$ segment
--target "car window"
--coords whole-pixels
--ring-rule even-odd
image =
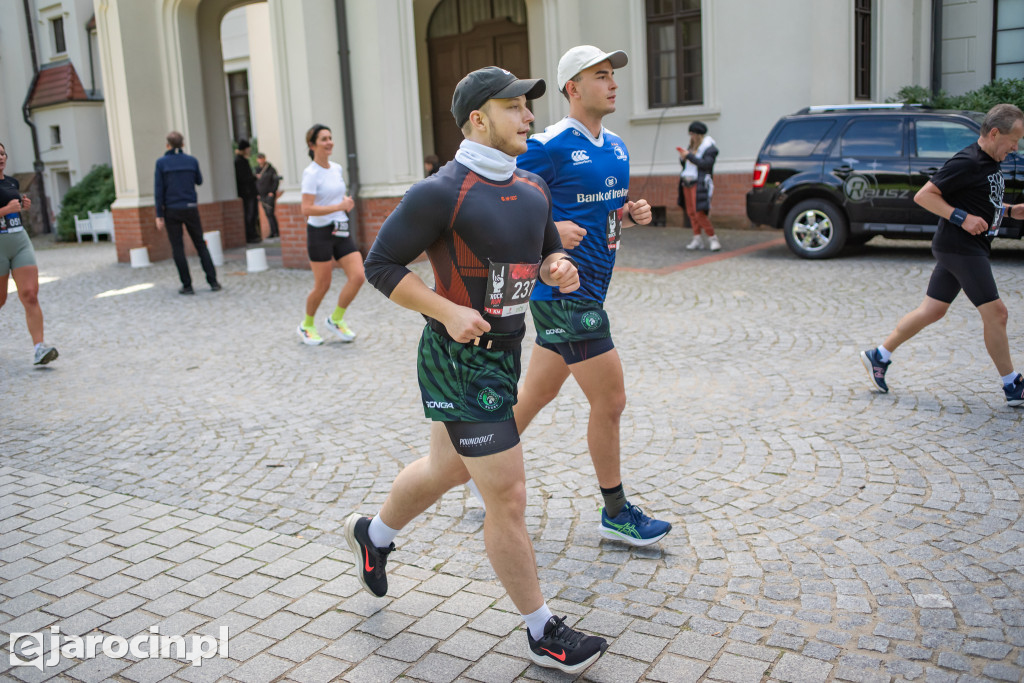
[[[845,157],[898,157],[903,155],[903,141],[902,124],[900,119],[878,118],[856,120],[850,124],[842,135],[840,156]]]
[[[775,137],[767,153],[772,156],[809,156],[835,124],[835,119],[806,119],[786,122]]]
[[[952,156],[978,139],[978,132],[959,122],[938,120],[919,120],[915,123],[916,135],[916,156],[921,157],[947,159]]]

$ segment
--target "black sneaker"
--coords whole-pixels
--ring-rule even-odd
[[[215,282],[210,284],[210,288],[212,292],[217,292],[222,290],[222,286],[217,282]]]
[[[1004,385],[1004,391],[1008,406],[1013,407],[1018,407],[1024,404],[1024,377],[1019,372],[1017,377],[1013,383],[1009,385]]]
[[[345,528],[345,535],[349,545],[356,557],[357,571],[360,582],[368,591],[377,597],[384,597],[388,589],[385,567],[388,555],[396,548],[393,542],[388,548],[379,548],[374,546],[370,540],[368,533],[370,518],[353,513],[346,519]]]
[[[179,294],[184,295],[194,295],[194,288],[190,285],[188,286],[183,286],[178,290]]]
[[[575,631],[564,623],[565,617],[552,616],[545,626],[543,638],[535,641],[527,628],[527,634],[531,652],[531,660],[539,666],[558,669],[569,674],[577,674],[591,665],[604,653],[608,646],[607,642],[604,638],[588,635]]]
[[[892,363],[882,361],[877,348],[861,352],[861,359],[870,376],[873,386],[877,388],[881,393],[888,393],[888,388],[885,380],[885,376],[888,366]]]

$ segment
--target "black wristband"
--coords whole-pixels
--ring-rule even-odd
[[[962,209],[955,208],[948,220],[951,223],[961,228],[968,215],[966,211]]]

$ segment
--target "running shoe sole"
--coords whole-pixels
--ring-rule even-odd
[[[58,358],[59,354],[56,348],[50,348],[48,352],[41,358],[37,361],[34,362],[34,365],[44,365],[49,363]]]
[[[538,655],[530,649],[530,657],[533,662],[539,666],[546,668],[556,669],[569,674],[578,674],[590,666],[595,662],[603,655],[607,648],[607,642],[598,652],[597,652],[587,659],[574,665],[569,666],[561,663],[551,657]]]
[[[307,345],[323,345],[323,339],[317,339],[309,337],[303,330],[301,324],[297,329],[297,333],[300,337],[303,343]]]
[[[346,519],[344,531],[347,542],[354,555],[355,561],[355,569],[357,577],[362,587],[368,592],[375,597],[379,597],[371,589],[366,582],[361,569],[363,565],[363,552],[361,546],[355,537],[355,527],[356,523],[362,516],[358,512],[354,512]]]
[[[863,364],[867,371],[871,387],[876,391],[880,393],[888,393],[888,390],[881,387],[877,383],[874,374],[874,366],[866,351],[861,351],[860,356]]]
[[[624,534],[608,528],[600,523],[600,535],[605,538],[612,540],[616,540],[621,541],[635,547],[644,547],[658,542],[666,536],[668,532],[646,539],[638,538]]]

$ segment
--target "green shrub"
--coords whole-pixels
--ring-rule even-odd
[[[900,89],[895,96],[886,101],[893,102],[903,102],[911,104],[920,104],[938,109],[968,110],[986,112],[995,105],[1001,103],[1010,103],[1024,109],[1024,79],[997,79],[978,89],[956,96],[952,96],[941,90],[935,95],[925,87],[916,85],[906,86]]]
[[[88,211],[99,212],[108,210],[116,198],[112,169],[109,165],[99,165],[93,167],[85,177],[68,191],[63,200],[62,207],[57,219],[58,241],[75,241],[76,237],[74,218],[88,219]]]

